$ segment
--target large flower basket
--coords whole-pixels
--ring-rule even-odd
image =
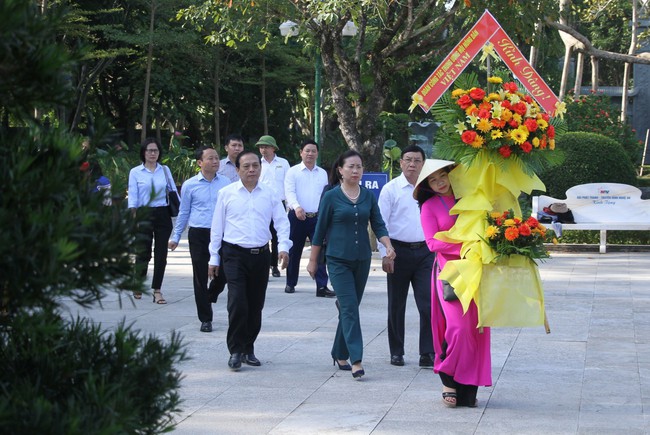
[[[480,290],[476,299],[478,311],[479,327],[529,327],[545,325],[544,295],[541,281],[537,265],[530,257],[514,254],[500,257],[493,263],[483,265]]]

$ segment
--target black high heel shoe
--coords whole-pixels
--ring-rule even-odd
[[[337,359],[333,358],[333,365],[337,365],[339,369],[340,370],[347,371],[351,371],[352,369],[351,365],[347,363],[342,365],[339,362]]]
[[[352,371],[352,377],[355,379],[359,379],[363,376],[365,375],[365,370],[362,368],[356,371]]]

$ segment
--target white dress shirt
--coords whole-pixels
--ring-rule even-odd
[[[285,200],[285,195],[284,186],[285,176],[290,167],[289,162],[285,159],[274,155],[274,159],[269,163],[263,156],[261,159],[261,175],[259,181],[260,182],[273,188],[276,193],[276,196],[283,201]]]
[[[288,252],[292,245],[289,235],[289,221],[285,210],[280,199],[275,196],[274,190],[265,185],[258,182],[257,186],[250,192],[246,189],[240,180],[223,188],[219,192],[211,227],[211,238],[209,247],[210,255],[210,265],[220,265],[220,257],[218,253],[223,241],[246,248],[257,248],[267,245],[271,239],[269,227],[272,220],[278,235],[278,252]]]
[[[142,164],[131,169],[129,174],[128,187],[128,208],[149,207],[161,207],[167,205],[166,193],[168,184],[171,191],[177,191],[176,187],[171,174],[163,165],[157,163],[154,171],[152,172]],[[169,185],[167,181],[169,178]]]
[[[420,211],[417,202],[413,197],[414,185],[410,184],[404,175],[402,174],[388,183],[381,189],[378,202],[381,214],[386,226],[391,239],[408,243],[421,242],[425,240],[425,238],[420,219]],[[377,247],[382,258],[386,255],[386,249],[380,242]]]
[[[295,210],[300,207],[307,213],[316,213],[318,210],[323,189],[328,183],[327,171],[315,165],[311,171],[305,164],[301,162],[289,169],[285,178],[285,191],[287,204],[288,208]]]

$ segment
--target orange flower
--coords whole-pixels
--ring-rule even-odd
[[[519,236],[519,230],[515,227],[510,227],[505,230],[505,237],[508,241],[512,241],[518,238]]]
[[[531,234],[531,229],[527,224],[523,224],[518,228],[520,236],[530,236]]]

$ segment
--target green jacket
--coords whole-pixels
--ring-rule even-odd
[[[360,186],[361,191],[356,204],[350,201],[344,194],[339,185],[324,194],[320,202],[318,219],[312,244],[321,247],[327,235],[326,256],[339,258],[347,260],[362,260],[369,259],[372,255],[367,227],[369,222],[373,231],[378,239],[388,234],[385,224],[381,216],[377,201],[374,195],[364,187]]]

